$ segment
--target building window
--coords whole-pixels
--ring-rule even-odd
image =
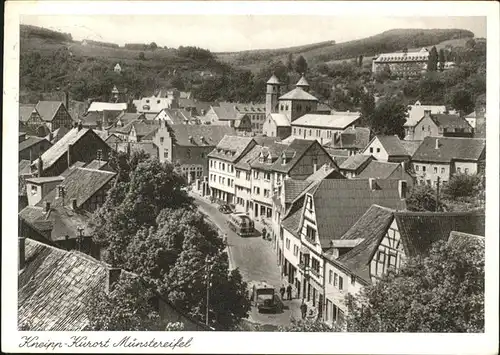
[[[164,149],[164,158],[167,159],[169,158],[168,154],[168,150],[166,149]]]
[[[351,285],[355,286],[353,285],[355,285],[355,281],[356,279],[355,275],[351,275]]]
[[[254,169],[253,176],[254,174],[253,178],[255,179],[258,179],[259,177],[259,172],[255,170]]]
[[[290,239],[287,238],[286,241],[286,247],[289,251],[290,247]]]
[[[33,195],[37,194],[38,190],[37,186],[33,185],[31,187],[31,194]]]
[[[329,270],[329,279],[328,277],[329,281],[329,284],[332,284],[333,275],[333,271],[331,270]]]
[[[465,168],[465,174],[468,174],[469,172],[469,168]]]
[[[316,130],[316,136],[319,137],[320,135],[320,130]]]
[[[225,163],[222,163],[222,171],[225,171]]]
[[[419,165],[415,165],[415,170],[418,171],[419,171]]]
[[[377,150],[377,153],[380,153],[380,148],[377,148],[376,152]]]
[[[306,229],[306,238],[311,244],[315,244],[316,238],[316,232],[311,226],[307,226]]]
[[[258,187],[254,187],[254,194],[259,195],[260,193],[260,188]]]
[[[445,169],[443,166],[441,169],[441,174],[444,174],[445,173]]]
[[[425,172],[426,172],[426,166],[422,166],[422,171]]]
[[[311,196],[307,196],[307,209],[310,211],[312,211],[312,198]]]
[[[370,147],[370,151],[369,149],[370,153],[373,153],[373,147]]]
[[[205,158],[206,157],[206,153],[205,152],[201,152],[201,158]]]
[[[343,278],[339,276],[339,282],[338,286],[339,290],[343,290]]]
[[[338,282],[338,277],[337,273],[334,273],[334,284],[332,285],[337,286]]]
[[[457,167],[457,173],[461,173],[461,168],[459,167]]]
[[[397,261],[396,255],[392,254],[389,254],[388,258],[389,268],[395,268],[396,266],[396,259]]]
[[[246,180],[249,181],[250,181],[251,177],[251,173],[250,172],[246,172]]]
[[[301,135],[301,132],[302,134],[300,127],[299,129],[299,135]]]
[[[210,168],[214,167],[213,166],[213,162],[214,161],[210,160]]]
[[[164,137],[160,137],[160,144],[163,144],[164,142]]]
[[[296,135],[296,128],[293,129],[293,134]]]
[[[269,197],[269,192],[271,192],[267,189],[264,189],[264,197],[268,197],[267,198]]]
[[[240,178],[241,173],[238,169],[236,172],[236,178]]]
[[[271,174],[269,173],[265,173],[264,175],[264,179],[267,181],[269,181],[271,177]]]
[[[313,135],[312,134],[312,130],[310,128],[309,130],[309,136]]]
[[[293,255],[296,256],[298,255],[299,247],[296,245],[294,245],[294,248]]]
[[[437,173],[438,172],[438,168],[436,167],[434,167],[433,171],[434,169],[434,173]]]

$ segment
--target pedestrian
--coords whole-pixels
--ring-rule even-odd
[[[262,234],[262,238],[265,239],[266,239],[266,235],[267,233],[266,229],[263,229]]]
[[[287,299],[290,300],[292,299],[292,288],[291,284],[288,284],[286,291],[287,291]]]
[[[284,284],[283,284],[280,289],[281,299],[284,299],[285,289],[285,288]]]
[[[302,299],[302,303],[300,307],[300,308],[302,315],[302,319],[305,319],[306,318],[307,310],[307,306],[304,301],[304,299]]]

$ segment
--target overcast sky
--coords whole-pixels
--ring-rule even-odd
[[[458,28],[470,30],[478,37],[486,37],[486,17],[343,17],[308,15],[162,15],[155,16],[149,15],[134,16],[126,15],[71,15],[57,16],[39,15],[37,16],[21,16],[21,23],[39,26],[72,34],[74,40],[90,39],[116,43],[120,45],[127,43],[149,43],[154,41],[160,46],[177,47],[181,45],[195,45],[215,51],[236,51],[252,49],[277,48],[333,40],[338,43],[370,36],[394,28]]]

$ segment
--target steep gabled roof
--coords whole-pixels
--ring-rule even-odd
[[[378,139],[390,157],[391,156],[405,156],[409,155],[408,153],[402,144],[398,136],[394,135],[387,136],[379,135],[374,137],[368,146],[376,139]]]
[[[39,144],[43,142],[44,141],[50,146],[52,145],[47,139],[39,137],[31,136],[28,137],[23,141],[19,143],[19,152],[23,152],[22,151],[31,147],[37,144]]]
[[[302,89],[303,88],[297,87],[285,94],[280,97],[279,96],[279,100],[293,100],[310,101],[314,101],[318,102],[319,100],[315,97]]]
[[[449,236],[448,243],[449,244],[453,245],[459,248],[462,248],[468,245],[473,244],[478,244],[482,246],[484,249],[485,237],[483,236],[475,235],[473,234],[454,231],[452,231]]]
[[[282,159],[277,159],[273,165],[272,170],[284,173],[288,173],[302,157],[305,153],[311,146],[315,144],[320,144],[313,140],[295,139],[280,153],[283,154],[287,157],[286,164],[282,164]]]
[[[472,128],[468,122],[464,118],[457,115],[441,114],[435,114],[431,116],[438,126],[444,129],[466,129],[471,130]]]
[[[181,124],[179,125],[169,125],[170,132],[173,136],[176,145],[183,146],[211,146],[215,147],[226,135],[235,135],[236,133],[234,129],[228,126],[206,125],[191,125]]]
[[[108,182],[115,177],[116,173],[107,171],[84,168],[75,168],[68,174],[60,184],[65,190],[65,195],[64,199],[60,198],[56,198],[57,194],[57,188],[49,192],[37,205],[41,207],[45,206],[45,202],[50,202],[52,206],[57,207],[55,206],[71,205],[71,200],[76,198],[78,209],[86,202]]]
[[[289,179],[285,179],[284,181],[285,203],[291,203],[315,181],[312,180],[303,180]]]
[[[64,136],[51,147],[40,156],[43,162],[43,168],[46,169],[51,166],[60,158],[66,153],[69,145],[73,145],[77,142],[83,137],[87,134],[94,134],[90,129],[84,128],[79,129],[77,128],[73,128]]]
[[[251,165],[250,165],[255,159],[259,157],[262,145],[255,145],[254,147],[249,150],[246,154],[242,156],[240,160],[236,163],[235,167],[239,169],[247,170],[247,171],[251,170]]]
[[[356,177],[359,178],[366,178],[387,179],[397,169],[402,165],[398,163],[385,162],[372,160],[368,164]]]
[[[415,141],[401,140],[400,142],[401,144],[404,148],[409,156],[412,157],[422,142],[423,141]]]
[[[279,80],[276,76],[276,75],[273,74],[269,80],[268,79],[267,84],[275,84],[279,85],[280,84]]]
[[[28,104],[26,105],[20,105],[19,108],[19,121],[25,123],[23,122],[27,122],[30,118],[32,113],[35,109],[35,106],[37,105]]]
[[[455,231],[479,235],[485,235],[485,215],[473,212],[408,212],[395,212],[395,216],[405,252],[407,256],[425,255],[429,250],[432,244],[439,240],[447,241],[451,231]]]
[[[373,157],[368,155],[357,154],[355,155],[350,156],[340,165],[340,169],[346,171],[356,171],[361,168],[365,165],[371,160],[373,160]]]
[[[290,118],[286,115],[281,113],[270,113],[269,115],[271,118],[275,123],[277,127],[287,127],[291,126]]]
[[[372,205],[341,238],[341,240],[353,240],[360,239],[363,241],[357,245],[345,254],[340,256],[337,260],[351,271],[357,276],[369,283],[370,281],[370,262],[373,255],[378,246],[384,237],[393,219],[393,210],[377,205]]]
[[[241,155],[250,144],[255,143],[252,137],[246,137],[230,135],[226,135],[208,156],[213,158],[217,158],[225,160],[231,162],[235,162],[239,159]]]
[[[320,242],[323,248],[328,247],[331,239],[340,239],[345,232],[374,204],[397,210],[402,210],[406,209],[406,202],[399,197],[398,180],[375,180],[374,185],[375,189],[370,189],[370,185],[368,179],[363,180],[333,179],[327,179],[322,181],[314,188],[309,192],[313,195],[316,220]]]
[[[485,139],[477,138],[461,138],[439,137],[425,137],[423,141],[413,156],[411,160],[427,162],[436,162],[449,163],[454,160],[478,161],[481,157],[485,149],[486,141]],[[436,140],[438,140],[439,147],[436,150]]]
[[[43,121],[52,121],[60,107],[65,105],[62,102],[58,101],[39,101],[36,106],[36,110],[39,114]]]
[[[339,138],[331,141],[327,144],[333,148],[348,149],[362,149],[366,147],[370,141],[370,129],[365,127],[351,127],[353,126],[347,128],[341,133]]]

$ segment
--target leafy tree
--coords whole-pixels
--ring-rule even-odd
[[[359,55],[358,59],[358,63],[357,61],[359,67],[362,67],[363,65],[363,57],[364,59],[363,55]]]
[[[398,135],[401,139],[404,138],[404,130],[403,126],[406,121],[406,116],[408,108],[401,101],[396,98],[386,98],[379,101],[375,107],[371,115],[367,117],[367,121],[372,131],[377,135]]]
[[[151,42],[149,46],[149,49],[153,51],[157,49],[158,47],[156,43],[155,42]]]
[[[292,71],[293,69],[293,54],[291,53],[289,53],[287,59],[287,64],[286,64],[288,71]]]
[[[90,330],[97,331],[164,331],[168,327],[169,330],[175,330],[180,325],[168,324],[162,321],[152,304],[153,293],[136,277],[122,280],[114,284],[111,292],[107,293],[102,290],[96,290],[92,296],[88,299],[86,306]]]
[[[438,57],[439,65],[439,69],[440,71],[444,71],[445,64],[446,60],[445,51],[443,48],[439,50],[439,59]]]
[[[352,332],[484,332],[484,241],[455,244],[439,241],[433,245],[427,257],[409,258],[398,273],[390,273],[373,285],[365,287],[356,298],[348,297],[349,311],[347,319],[348,330]]]
[[[306,73],[308,66],[307,62],[303,56],[301,55],[296,59],[295,64],[295,69],[297,73],[302,74]]]
[[[427,71],[432,72],[437,71],[438,61],[438,54],[437,50],[435,46],[434,45],[429,53],[429,55],[427,67]]]
[[[421,212],[426,211],[437,211],[436,192],[431,186],[427,185],[415,185],[406,200],[408,210]],[[440,202],[440,209],[442,210],[443,206]]]
[[[389,79],[391,79],[390,78],[392,74],[390,69],[389,66],[384,66],[381,70],[377,71],[374,75],[374,79],[379,83],[383,83]]]
[[[475,107],[475,103],[473,98],[469,91],[462,89],[454,89],[447,98],[447,100],[450,106],[458,111],[463,115],[465,115],[473,111]]]
[[[450,179],[446,186],[445,185],[442,192],[450,198],[455,199],[461,197],[471,197],[476,196],[484,191],[484,185],[483,176],[478,175],[476,174],[472,175],[464,174],[454,174]]]
[[[139,60],[143,60],[147,59],[145,57],[145,53],[141,51],[140,53],[139,51],[138,58]]]

